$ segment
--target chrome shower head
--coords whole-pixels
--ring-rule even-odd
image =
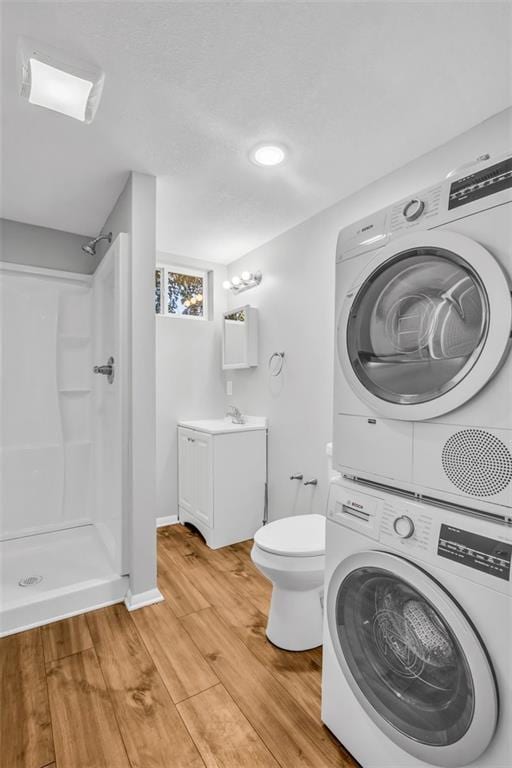
[[[102,233],[81,246],[82,250],[86,253],[90,255],[96,255],[96,247],[98,243],[102,240],[107,240],[109,244],[112,242],[112,232],[107,233]]]

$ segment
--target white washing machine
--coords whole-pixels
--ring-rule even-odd
[[[349,481],[331,483],[328,502],[323,665],[322,720],[364,768],[429,768],[433,766],[472,766],[476,768],[509,768],[512,764],[512,598],[511,575],[512,527],[496,518],[456,513],[382,492],[368,494]]]
[[[512,506],[512,357],[509,353],[512,324],[512,156],[481,163],[460,179],[456,175],[341,231],[338,242],[336,290],[336,332],[334,466],[340,473],[508,517]]]

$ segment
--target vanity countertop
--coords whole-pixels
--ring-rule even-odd
[[[211,434],[223,434],[248,431],[263,430],[267,429],[268,425],[268,421],[266,417],[256,417],[244,416],[245,422],[242,424],[233,423],[231,417],[213,419],[189,420],[179,421],[177,426]]]

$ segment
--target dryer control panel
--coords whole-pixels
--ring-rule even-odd
[[[339,234],[337,248],[337,263],[381,248],[406,233],[436,228],[469,215],[480,213],[495,206],[512,202],[512,157],[508,152],[492,161],[488,159],[484,163],[477,161],[466,164],[435,185],[416,191],[408,197],[396,201],[388,206],[342,229]],[[475,167],[479,169],[468,174],[468,167]]]
[[[448,209],[450,210],[469,203],[473,201],[504,190],[512,187],[512,157],[507,159],[464,177],[453,182],[450,187]]]
[[[440,185],[422,191],[417,197],[407,198],[396,203],[391,207],[390,228],[393,235],[419,225],[422,228],[428,227],[430,220],[438,215],[440,208],[442,186]]]

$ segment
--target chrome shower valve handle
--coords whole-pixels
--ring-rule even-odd
[[[107,376],[108,383],[113,383],[114,379],[114,359],[112,356],[108,358],[107,364],[96,366],[93,367],[93,373]]]

